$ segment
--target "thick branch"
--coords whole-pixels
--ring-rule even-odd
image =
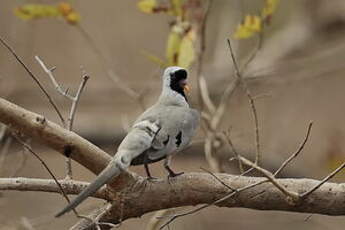
[[[12,130],[18,131],[39,141],[65,155],[69,155],[73,159],[94,173],[97,174],[108,164],[111,158],[108,154],[99,148],[73,132],[69,131],[46,119],[41,115],[26,110],[4,99],[0,98],[0,122],[4,123]]]
[[[227,187],[222,184],[211,175],[207,173],[188,173],[170,181],[164,180],[150,183],[145,181],[136,184],[134,188],[129,188],[130,193],[127,193],[124,199],[123,211],[120,209],[121,201],[119,198],[115,198],[112,210],[99,221],[106,222],[117,223],[120,219],[125,220],[129,218],[138,217],[149,212],[169,208],[210,203],[232,192]],[[241,207],[262,210],[276,210],[309,213],[316,213],[328,215],[345,215],[345,184],[326,183],[304,200],[296,204],[293,204],[287,200],[285,195],[275,186],[270,183],[265,183],[241,192],[229,199],[222,202],[216,205],[223,207]],[[319,183],[319,181],[310,179],[277,179],[277,182],[290,191],[301,194],[309,190]],[[232,188],[237,189],[266,180],[266,178],[258,177],[241,177],[225,174],[214,174],[220,179]]]

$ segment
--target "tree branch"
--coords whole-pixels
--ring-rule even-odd
[[[0,190],[4,190],[27,191],[38,191],[42,192],[61,193],[61,189],[59,187],[53,179],[48,179],[28,178],[18,177],[16,178],[0,178]],[[63,189],[66,194],[73,194],[75,195],[79,193],[89,185],[89,183],[80,181],[72,180],[57,180]],[[95,193],[92,197],[103,199],[109,199],[106,191],[104,187]]]
[[[129,188],[130,192],[125,197],[123,211],[119,209],[121,202],[119,198],[114,199],[112,203],[112,210],[99,221],[117,224],[120,219],[125,220],[129,218],[138,217],[149,212],[169,208],[202,204],[207,204],[222,198],[229,193],[229,189],[208,173],[188,173],[175,179],[170,183],[166,180],[157,181],[149,183],[149,186],[144,186],[146,182],[138,183],[135,187]],[[244,187],[259,183],[263,184],[242,191],[229,199],[225,199],[215,205],[222,207],[241,207],[262,210],[276,210],[309,213],[316,213],[328,215],[345,215],[345,210],[343,204],[345,201],[345,184],[327,183],[314,192],[306,199],[295,205],[287,201],[286,197],[276,186],[269,183],[262,183],[267,178],[259,177],[248,177],[244,176],[240,177],[226,174],[215,174],[218,178],[232,188],[239,190]],[[290,191],[297,193],[302,193],[309,190],[319,183],[319,181],[308,179],[276,179],[276,181]]]
[[[65,129],[55,123],[48,120],[41,115],[26,110],[0,97],[0,121],[8,126],[9,129],[18,131],[37,140],[54,149],[64,155],[70,155],[72,159],[73,159],[97,175],[108,164],[111,158],[108,154],[99,148],[73,132]]]

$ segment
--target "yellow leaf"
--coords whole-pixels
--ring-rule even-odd
[[[166,57],[169,64],[170,65],[177,65],[177,60],[179,53],[181,42],[182,39],[180,34],[175,31],[172,29],[168,37],[166,49]]]
[[[262,30],[262,21],[260,17],[259,16],[251,15],[247,15],[245,18],[243,23],[238,25],[234,35],[235,40],[236,39],[244,39],[249,38],[253,36],[257,33],[260,33]]]
[[[70,24],[74,25],[79,23],[80,19],[80,16],[77,12],[73,11],[64,17],[66,21]]]
[[[56,6],[47,5],[39,4],[26,4],[19,7],[15,8],[14,12],[16,16],[20,18],[25,20],[43,18],[52,17],[56,17],[60,16],[60,12],[58,10]]]
[[[180,48],[179,52],[177,65],[184,68],[188,68],[193,62],[195,58],[194,39],[195,41],[195,31],[191,30],[187,35],[183,37],[181,41]]]
[[[73,12],[74,11],[72,7],[69,3],[63,2],[62,2],[58,4],[58,8],[60,12],[64,15],[67,15]]]
[[[153,13],[155,8],[157,5],[157,4],[156,0],[142,0],[138,2],[137,6],[142,12],[147,13]]]

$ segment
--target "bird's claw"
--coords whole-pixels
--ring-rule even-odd
[[[159,178],[150,176],[145,179],[150,182],[151,182],[159,180]]]

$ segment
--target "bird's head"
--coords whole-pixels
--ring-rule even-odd
[[[175,91],[186,99],[186,95],[190,90],[190,89],[187,83],[187,78],[188,74],[186,69],[179,67],[175,66],[171,66],[171,67],[166,68],[163,75],[163,88]]]

